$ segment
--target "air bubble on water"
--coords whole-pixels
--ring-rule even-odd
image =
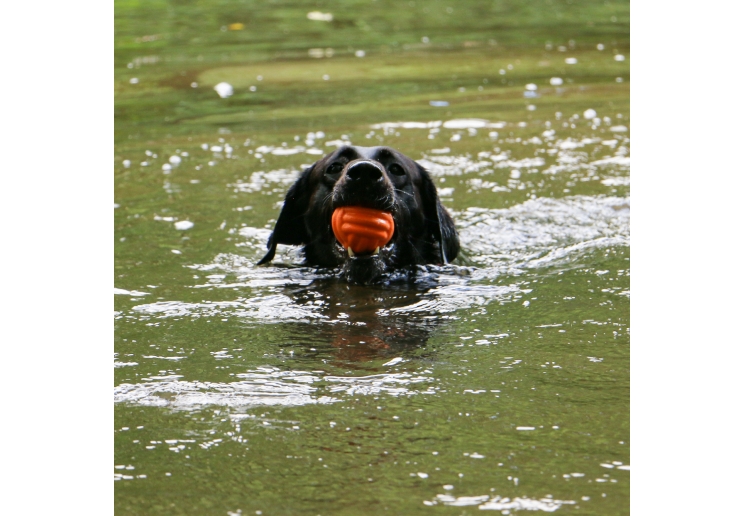
[[[601,43],[599,43],[596,48],[600,51],[604,50],[605,46]]]
[[[621,83],[623,82],[623,78],[621,77],[617,77],[616,80],[617,83]]]
[[[124,168],[129,168],[131,165],[131,161],[127,159],[126,159],[122,161],[122,166],[123,164]]]
[[[536,106],[531,104],[527,106],[527,110],[530,111],[534,111],[536,110]]]
[[[594,118],[598,115],[594,109],[586,109],[583,114],[584,118],[589,120]]]
[[[221,98],[226,98],[232,96],[234,92],[233,86],[226,82],[221,82],[214,86],[214,89]]]
[[[182,220],[175,223],[174,225],[177,230],[186,230],[190,229],[194,227],[194,223],[190,221],[186,220]]]
[[[193,88],[197,88],[198,87],[198,83],[197,82],[193,82],[189,85]]]
[[[169,174],[172,168],[173,167],[169,164],[167,163],[162,165],[162,169],[164,173]]]
[[[323,80],[326,81],[330,80],[330,76],[328,74],[324,74],[322,77]]]
[[[169,162],[173,165],[176,166],[180,164],[182,160],[181,159],[179,156],[175,155],[169,158]]]
[[[138,84],[139,80],[138,78],[134,77],[132,78],[129,79],[130,84]]]
[[[624,61],[625,60],[625,56],[621,54],[618,54],[614,56],[614,60],[620,62]]]
[[[553,86],[559,86],[563,84],[563,79],[559,77],[554,77],[550,79],[550,84]]]
[[[264,79],[262,75],[259,75],[255,78],[259,81],[262,81]]]
[[[488,133],[489,138],[494,139],[498,138],[499,133],[495,131],[492,131]]]
[[[533,83],[528,83],[530,84],[525,85],[525,89],[529,91],[535,91],[538,89],[537,85]]]
[[[203,144],[201,144],[201,148],[206,151],[207,150],[209,149],[209,145],[205,143]]]
[[[365,57],[366,54],[364,50],[359,50],[355,51],[355,56],[359,58],[361,58]]]
[[[573,65],[573,64],[577,64],[578,62],[577,58],[571,57],[569,57],[565,59],[565,63]]]
[[[430,40],[428,37],[424,36],[424,38],[423,36],[421,40],[422,42],[423,43],[427,44],[431,41]]]

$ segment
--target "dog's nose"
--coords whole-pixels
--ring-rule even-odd
[[[349,180],[359,180],[369,182],[373,182],[382,180],[382,171],[378,166],[371,162],[365,161],[361,161],[351,165],[351,166],[347,171],[346,175]]]

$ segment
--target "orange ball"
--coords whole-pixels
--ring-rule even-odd
[[[345,249],[350,248],[355,253],[371,253],[377,248],[386,245],[392,237],[394,232],[394,221],[391,214],[383,211],[364,207],[346,206],[335,209],[332,216],[332,229],[337,239]]]

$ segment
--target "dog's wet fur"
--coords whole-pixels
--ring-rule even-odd
[[[387,273],[424,264],[446,264],[457,256],[460,246],[453,220],[438,198],[436,187],[427,171],[412,159],[389,147],[369,147],[343,146],[318,161],[305,170],[287,193],[282,210],[267,244],[268,252],[257,264],[265,264],[273,259],[278,244],[302,245],[306,265],[324,267],[341,267],[341,275],[351,283],[368,284],[379,282]],[[333,210],[345,206],[360,206],[390,212],[396,225],[392,239],[376,253],[350,255],[335,238],[331,224]]]

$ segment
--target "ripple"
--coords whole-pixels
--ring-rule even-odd
[[[340,401],[339,396],[373,395],[410,396],[420,394],[434,394],[433,378],[409,373],[391,373],[356,377],[326,376],[317,372],[297,371],[286,371],[270,367],[266,367],[234,375],[241,380],[227,383],[217,382],[182,381],[169,377],[162,377],[162,381],[151,381],[134,384],[123,383],[114,388],[114,403],[129,403],[146,406],[157,406],[184,409],[194,409],[209,405],[236,407],[267,406],[295,406],[334,403]]]
[[[539,198],[505,209],[472,208],[456,214],[455,218],[458,222],[461,242],[473,261],[484,266],[509,265],[515,267],[542,267],[558,261],[571,254],[593,248],[621,245],[629,246],[630,221],[629,198],[607,197],[575,196],[562,199]]]
[[[533,511],[554,512],[564,505],[572,505],[577,502],[570,500],[557,500],[547,497],[539,499],[535,499],[524,497],[519,497],[512,499],[499,496],[491,497],[490,495],[474,496],[465,496],[457,497],[445,494],[438,494],[434,500],[425,502],[426,505],[435,505],[440,504],[451,506],[471,506],[478,505],[479,510],[492,510],[509,511],[526,510]]]

